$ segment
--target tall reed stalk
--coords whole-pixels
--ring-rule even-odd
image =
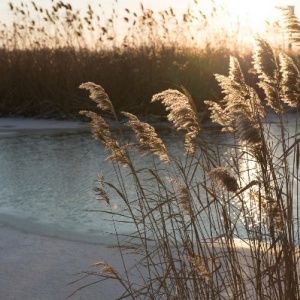
[[[115,173],[115,179],[100,176],[96,191],[106,207],[101,213],[113,214],[113,226],[120,222],[127,224],[132,230],[127,236],[116,232],[118,247],[123,259],[124,270],[118,271],[105,262],[94,263],[95,271],[82,272],[92,278],[110,278],[124,287],[124,293],[118,298],[145,299],[300,299],[299,275],[299,232],[300,228],[299,209],[299,135],[296,124],[294,133],[288,129],[290,107],[296,109],[298,114],[300,79],[297,63],[286,54],[275,55],[271,46],[262,38],[256,36],[253,58],[253,67],[258,77],[258,85],[264,92],[266,102],[262,101],[254,88],[248,85],[237,58],[230,56],[228,76],[218,74],[214,75],[225,97],[218,102],[206,101],[212,120],[221,126],[228,139],[228,143],[218,144],[204,136],[203,127],[191,95],[185,90],[166,90],[153,96],[152,102],[160,102],[166,107],[168,118],[175,130],[182,133],[184,154],[178,158],[165,145],[163,139],[151,124],[140,121],[135,115],[123,112],[128,121],[124,124],[134,132],[135,139],[128,142],[122,135],[123,127],[118,121],[118,117],[108,96],[102,87],[90,82],[82,84],[81,88],[89,90],[91,99],[96,102],[99,112],[81,111],[90,118],[93,136],[105,145]],[[288,30],[293,30],[294,42],[299,44],[300,24],[290,11],[283,9]],[[136,265],[127,266],[126,255],[128,251],[136,256]],[[146,166],[141,167],[135,151],[148,156]],[[118,134],[109,128],[108,115],[119,125]],[[119,197],[120,209],[116,212],[112,203]]]

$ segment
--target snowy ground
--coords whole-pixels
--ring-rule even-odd
[[[107,261],[116,268],[121,265],[121,259],[116,250],[103,245],[90,244],[58,239],[21,232],[0,223],[0,299],[7,300],[61,300],[65,299],[78,288],[101,278],[89,278],[70,285],[68,284],[82,277],[78,273],[86,270],[93,271],[97,269],[89,267],[94,263],[100,261]],[[96,299],[107,300],[111,300],[115,299],[122,294],[122,288],[117,285],[115,281],[111,280],[103,283],[92,285],[75,293],[70,299],[79,300],[91,300]]]
[[[18,231],[4,224],[0,224],[0,299],[11,300],[55,300],[64,299],[78,288],[85,284],[90,282],[90,280],[81,281],[76,284],[68,285],[72,281],[81,278],[73,274],[89,269],[89,266],[100,260],[109,260],[112,254],[112,250],[103,245],[90,244],[57,239]],[[21,118],[0,118],[0,138],[3,136],[55,132],[69,132],[81,130],[85,131],[89,130],[88,123],[69,121],[44,120]],[[121,292],[116,287],[114,282],[108,282],[101,285],[93,285],[75,294],[71,299],[97,299],[110,300],[115,298]],[[113,260],[116,264],[120,263],[120,257],[114,255]]]
[[[102,279],[99,277],[90,277],[71,284],[69,284],[83,277],[82,271],[99,271],[94,268],[89,267],[96,262],[100,261],[104,261],[108,263],[117,270],[121,275],[124,271],[121,257],[117,249],[104,245],[92,244],[59,239],[40,235],[36,235],[16,230],[4,224],[0,224],[0,299],[11,300],[61,300],[65,299],[75,291],[83,286]],[[121,285],[117,282],[113,280],[108,280],[103,282],[94,284],[78,291],[68,299],[79,300],[113,300],[119,298],[124,291]],[[135,255],[126,253],[125,259],[127,266],[133,266],[138,258]],[[243,257],[251,257],[248,247],[241,243],[239,252],[243,252]],[[241,259],[242,264],[248,267],[249,262]],[[135,277],[140,277],[140,273],[133,269]]]

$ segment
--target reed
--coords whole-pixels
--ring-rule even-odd
[[[175,15],[172,8],[156,13],[142,6],[136,11],[126,10],[117,14],[113,7],[111,12],[104,11],[100,3],[93,6],[87,5],[86,10],[78,11],[70,3],[62,1],[50,1],[42,6],[34,2],[22,2],[9,4],[13,19],[11,24],[0,23],[0,62],[1,66],[0,85],[0,115],[5,116],[19,116],[49,118],[79,118],[77,112],[82,109],[91,109],[82,92],[77,89],[79,84],[86,81],[101,82],[106,88],[117,111],[130,108],[130,112],[137,113],[164,114],[163,106],[157,103],[153,105],[148,104],[152,95],[166,89],[172,89],[182,85],[191,93],[198,111],[205,108],[203,101],[212,97],[221,98],[221,94],[212,74],[217,73],[224,74],[229,56],[236,55],[246,71],[250,67],[251,52],[249,47],[241,42],[243,34],[238,25],[236,32],[229,33],[218,25],[217,21],[222,15],[222,19],[231,18],[224,7],[217,7],[213,5],[209,11],[203,11],[197,7]],[[117,29],[117,24],[123,28],[122,35]],[[235,44],[238,39],[240,45]]]
[[[266,40],[256,37],[253,58],[253,67],[258,77],[258,85],[263,89],[266,101],[262,100],[256,90],[247,83],[238,59],[230,56],[228,75],[214,75],[224,95],[220,101],[206,101],[213,121],[223,127],[219,134],[227,134],[231,142],[221,145],[204,138],[201,121],[198,117],[196,106],[187,91],[169,89],[154,95],[151,102],[159,101],[166,107],[169,121],[173,123],[174,130],[181,132],[184,141],[183,155],[177,158],[163,144],[163,140],[150,124],[145,124],[132,114],[123,113],[128,119],[127,126],[132,129],[137,139],[128,141],[122,136],[117,140],[109,129],[109,116],[118,124],[118,117],[111,108],[109,114],[81,112],[92,120],[92,131],[104,144],[110,153],[109,158],[115,171],[115,179],[100,176],[98,192],[107,207],[102,211],[114,216],[113,226],[119,221],[131,224],[133,231],[127,235],[117,234],[118,250],[122,254],[124,270],[116,272],[107,262],[99,262],[94,265],[102,269],[83,272],[84,276],[89,275],[92,284],[105,279],[115,280],[125,288],[119,299],[300,299],[299,274],[299,149],[299,133],[287,131],[288,114],[290,107],[299,107],[299,71],[296,61],[286,54],[276,55]],[[97,102],[105,96],[105,103],[109,99],[103,88],[95,84],[87,83],[81,86],[89,90],[92,100]],[[288,31],[292,17],[294,31],[299,34],[299,22],[290,11],[283,9]],[[145,167],[137,167],[135,150],[142,150],[150,157]],[[127,266],[126,253],[136,255],[136,265]],[[112,206],[110,197],[119,198],[120,209],[116,212]],[[266,119],[271,114],[275,117],[272,124]],[[122,134],[123,126],[118,130]]]

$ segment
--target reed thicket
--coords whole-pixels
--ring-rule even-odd
[[[238,59],[233,56],[229,58],[229,75],[216,74],[215,78],[222,90],[223,99],[204,101],[211,113],[211,119],[222,127],[220,134],[227,134],[227,143],[220,145],[204,135],[196,104],[186,89],[167,89],[154,95],[151,102],[161,102],[166,109],[168,119],[173,125],[173,129],[182,133],[184,154],[178,158],[165,145],[163,139],[150,124],[141,121],[132,113],[122,112],[128,121],[124,124],[134,132],[136,138],[128,141],[123,137],[116,139],[116,132],[110,129],[107,118],[111,118],[118,124],[119,116],[103,87],[91,82],[84,83],[79,87],[89,90],[91,98],[97,106],[98,112],[82,111],[91,121],[92,135],[106,146],[116,178],[106,178],[105,174],[100,176],[96,190],[105,207],[101,212],[113,216],[114,220],[129,224],[133,230],[127,236],[116,232],[119,251],[123,254],[123,270],[112,269],[109,262],[95,262],[93,269],[82,273],[91,277],[91,284],[107,279],[114,280],[125,288],[119,299],[300,299],[299,272],[299,225],[299,136],[297,122],[292,130],[288,129],[289,118],[287,114],[291,107],[298,110],[300,86],[298,63],[285,53],[277,55],[266,40],[256,36],[253,54],[253,68],[259,77],[258,85],[264,92],[264,100],[247,82]],[[294,40],[299,46],[300,24],[290,10],[283,9],[287,30],[293,33]],[[136,255],[136,264],[132,266],[127,264],[126,256],[128,252]],[[135,151],[150,158],[146,167],[140,167],[140,158]],[[113,206],[117,198],[120,206],[117,212]],[[272,115],[272,122],[266,121]]]
[[[195,4],[195,10],[190,9],[180,14],[175,14],[172,8],[156,13],[141,5],[140,10],[135,12],[126,9],[118,14],[113,8],[111,12],[102,10],[101,1],[93,7],[87,6],[85,11],[78,11],[69,3],[61,1],[50,1],[42,7],[33,2],[9,3],[13,18],[11,24],[0,23],[0,63],[1,67],[0,78],[0,114],[4,116],[15,115],[43,117],[71,118],[78,117],[77,112],[81,109],[91,109],[85,100],[85,94],[77,89],[79,83],[88,81],[101,82],[109,94],[117,110],[121,110],[130,107],[130,112],[163,114],[162,105],[148,105],[152,95],[162,90],[183,85],[193,96],[196,105],[199,110],[204,108],[203,101],[211,97],[220,98],[221,94],[212,74],[225,72],[229,54],[237,56],[246,73],[250,66],[251,53],[245,45],[237,45],[237,41],[241,41],[244,33],[240,31],[238,21],[234,25],[235,31],[225,31],[218,22],[219,18],[230,19],[229,12],[223,7],[215,7],[212,1],[211,9],[204,12]],[[255,80],[253,74],[245,75]]]

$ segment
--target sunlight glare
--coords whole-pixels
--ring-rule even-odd
[[[280,5],[280,1],[268,0],[254,0],[250,1],[232,0],[222,0],[222,5],[227,8],[230,14],[232,19],[236,18],[237,19],[248,27],[248,29],[254,33],[262,33],[265,29],[265,21],[271,22],[275,22],[278,18],[279,10],[275,7]]]

